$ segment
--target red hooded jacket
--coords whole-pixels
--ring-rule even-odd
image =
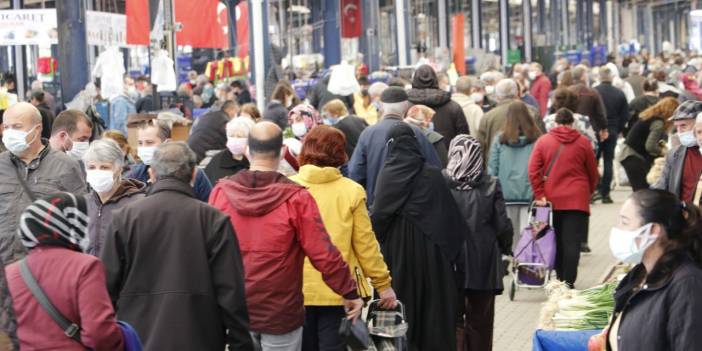
[[[340,253],[332,243],[322,221],[316,202],[306,189],[276,172],[261,172],[244,170],[231,177],[220,180],[213,190],[209,203],[230,216],[238,239],[244,263],[246,294],[251,331],[269,334],[283,334],[293,331],[304,324],[304,302],[302,290],[303,265],[305,256],[309,257],[312,264],[322,275],[325,282],[333,291],[347,299],[358,298],[356,284]]]
[[[590,142],[576,130],[565,126],[560,126],[553,129],[547,134],[539,138],[536,143],[529,161],[528,169],[530,182],[536,199],[545,198],[552,203],[554,210],[576,210],[590,213],[590,198],[599,180],[599,175],[595,158]],[[544,176],[560,145],[564,145],[552,168],[547,180],[544,180]]]

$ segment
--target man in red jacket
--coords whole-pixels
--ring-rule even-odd
[[[356,318],[361,312],[362,302],[358,295],[355,281],[351,277],[349,269],[339,252],[331,242],[314,199],[306,189],[277,172],[282,144],[282,130],[273,122],[259,122],[249,133],[248,150],[251,170],[244,170],[231,177],[219,181],[210,198],[211,204],[230,216],[239,241],[244,263],[246,296],[250,319],[250,329],[255,340],[261,344],[262,350],[300,350],[305,316],[302,289],[302,272],[305,255],[309,258],[314,267],[322,273],[325,283],[335,292],[343,297],[348,318]]]
[[[530,64],[528,75],[531,82],[530,94],[537,100],[540,109],[540,113],[542,117],[547,114],[547,108],[549,96],[552,86],[550,79],[545,75],[543,73],[543,68],[541,64],[535,62]]]

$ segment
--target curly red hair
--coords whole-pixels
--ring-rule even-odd
[[[308,164],[314,165],[320,167],[339,167],[346,163],[348,159],[345,149],[346,139],[343,133],[339,130],[331,126],[321,125],[313,128],[305,137],[303,145],[298,159],[301,166]]]

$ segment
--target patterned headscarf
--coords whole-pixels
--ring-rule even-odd
[[[302,103],[295,106],[288,114],[288,124],[291,125],[294,123],[292,116],[296,114],[300,114],[303,118],[306,127],[308,131],[312,129],[313,126],[320,125],[322,124],[322,119],[318,112],[314,107],[306,103]]]
[[[88,230],[88,220],[86,203],[83,197],[78,197],[69,193],[58,193],[35,201],[26,208],[21,216],[18,231],[23,245],[28,249],[32,249],[40,245],[62,247],[81,252],[87,249],[89,241],[87,234]]]
[[[451,141],[448,156],[448,164],[446,170],[449,177],[460,184],[458,188],[462,190],[469,190],[476,186],[483,173],[483,165],[482,150],[479,142],[472,136],[462,134],[457,136]]]

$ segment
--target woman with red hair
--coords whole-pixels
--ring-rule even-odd
[[[346,140],[342,132],[330,126],[317,126],[306,135],[299,158],[300,168],[298,174],[290,178],[308,188],[318,205],[324,225],[333,243],[342,254],[358,284],[360,297],[369,298],[372,291],[366,282],[369,277],[373,288],[378,291],[381,299],[380,306],[384,308],[393,308],[396,304],[396,297],[391,285],[390,273],[381,253],[371,224],[366,205],[366,195],[364,190],[359,184],[341,175],[339,168],[348,161],[345,149]],[[303,283],[306,317],[303,333],[303,350],[345,350],[346,346],[338,333],[341,321],[345,314],[341,296],[337,295],[323,282],[321,273],[314,268],[308,259],[305,259]]]

